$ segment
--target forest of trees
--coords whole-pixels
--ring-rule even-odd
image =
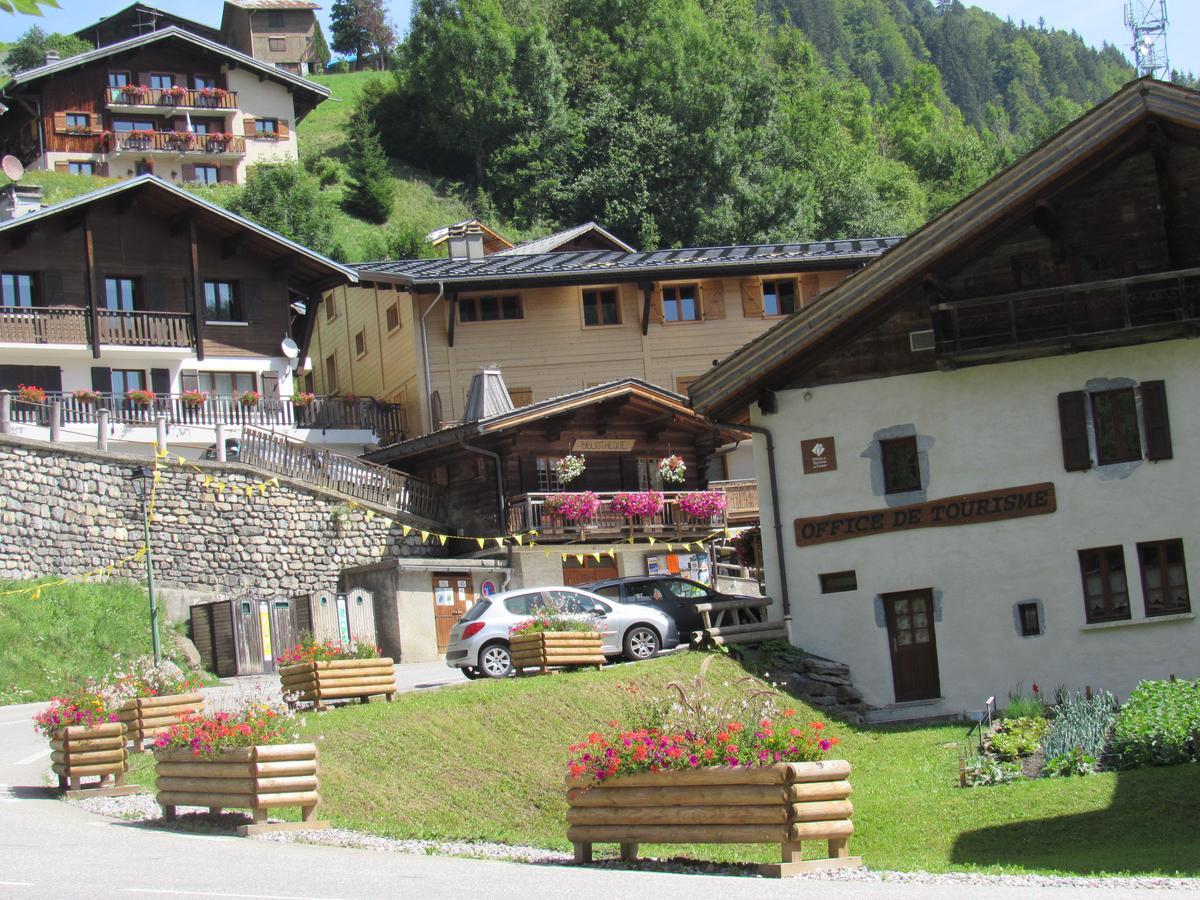
[[[1092,50],[1074,34],[1010,22],[955,0],[628,0],[415,0],[410,32],[397,49],[393,74],[367,92],[364,102],[390,156],[472,185],[478,213],[497,212],[527,227],[596,219],[641,247],[906,234],[959,199],[1007,163],[1135,76],[1117,49]]]

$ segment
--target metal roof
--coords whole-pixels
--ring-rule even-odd
[[[489,419],[514,410],[510,395],[500,370],[495,368],[485,368],[473,376],[469,389],[463,419],[467,422]]]
[[[111,44],[55,62],[15,74],[5,86],[5,92],[13,86],[27,84],[48,76],[169,38],[177,38],[232,60],[239,66],[258,72],[264,77],[274,78],[288,85],[317,95],[322,99],[330,97],[330,89],[315,83],[177,26],[171,26]]]
[[[226,4],[244,9],[259,10],[313,10],[321,8],[319,4],[305,0],[225,0]]]
[[[804,243],[741,245],[632,252],[608,251],[582,251],[529,254],[495,253],[478,260],[422,259],[362,263],[355,266],[361,278],[392,281],[415,286],[443,283],[526,283],[536,281],[601,281],[619,277],[627,280],[641,276],[658,280],[695,275],[709,277],[730,271],[778,270],[797,265],[806,266],[864,263],[877,257],[900,242],[899,236]]]
[[[630,252],[636,252],[634,247],[624,242],[595,222],[590,221],[580,225],[554,233],[542,238],[528,241],[497,253],[509,255],[530,255],[556,251],[560,247],[590,232],[595,232],[604,240],[614,245],[614,249]]]

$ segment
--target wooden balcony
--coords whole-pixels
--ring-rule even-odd
[[[611,540],[624,538],[653,536],[664,541],[692,541],[704,538],[726,527],[726,516],[724,512],[707,519],[696,519],[679,508],[679,492],[664,492],[664,508],[657,516],[630,518],[610,507],[616,492],[596,492],[601,502],[598,512],[586,523],[569,522],[546,510],[545,505],[550,493],[532,493],[510,496],[507,501],[507,525],[509,533],[522,533],[537,529],[539,542],[560,542],[586,540]]]
[[[87,345],[92,343],[88,309],[74,307],[0,307],[0,343],[70,344]],[[98,310],[99,343],[124,346],[189,348],[194,345],[191,317],[185,313]]]
[[[1087,283],[940,304],[934,308],[936,347],[939,358],[961,365],[1034,354],[1055,348],[1110,346],[1196,333],[1200,328],[1200,268]]]
[[[115,132],[112,137],[113,152],[152,153],[237,157],[245,156],[245,140],[243,136],[215,134],[197,134],[186,132],[134,132]]]
[[[231,112],[238,110],[238,92],[221,91],[208,93],[202,90],[186,90],[181,93],[171,92],[140,86],[129,90],[109,87],[106,92],[106,109],[127,110],[142,112],[152,110],[157,114],[178,110],[222,111]]]
[[[755,479],[741,479],[737,480],[717,481],[708,483],[710,489],[723,490],[727,500],[726,517],[730,525],[759,521],[760,511],[757,483]]]

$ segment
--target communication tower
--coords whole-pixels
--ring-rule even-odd
[[[1164,80],[1169,78],[1170,71],[1167,47],[1167,34],[1168,18],[1165,0],[1127,0],[1125,7],[1125,23],[1133,38],[1131,49],[1139,78],[1147,75]]]

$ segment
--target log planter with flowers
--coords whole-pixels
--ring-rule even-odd
[[[547,674],[553,669],[564,667],[594,667],[599,670],[606,661],[603,651],[602,636],[589,621],[568,615],[559,610],[541,610],[529,619],[509,628],[510,651],[513,668],[519,676],[532,671],[536,674]]]
[[[379,649],[373,645],[359,642],[341,644],[332,641],[318,642],[306,633],[299,645],[280,655],[281,690],[288,705],[292,707],[299,703],[311,703],[319,710],[325,709],[329,700],[348,701],[356,699],[367,704],[372,696],[381,696],[390,703],[396,690],[394,663],[391,658],[379,656]]]
[[[49,739],[52,769],[58,780],[58,786],[69,797],[102,795],[111,796],[139,793],[141,789],[135,785],[127,785],[128,758],[124,723],[116,720],[108,696],[92,682],[55,699],[34,717],[35,728]]]
[[[118,719],[126,725],[126,739],[133,742],[133,752],[141,752],[146,749],[145,742],[152,740],[179,722],[181,717],[202,712],[205,698],[199,693],[180,693],[157,696],[138,697],[125,701],[117,713]]]

